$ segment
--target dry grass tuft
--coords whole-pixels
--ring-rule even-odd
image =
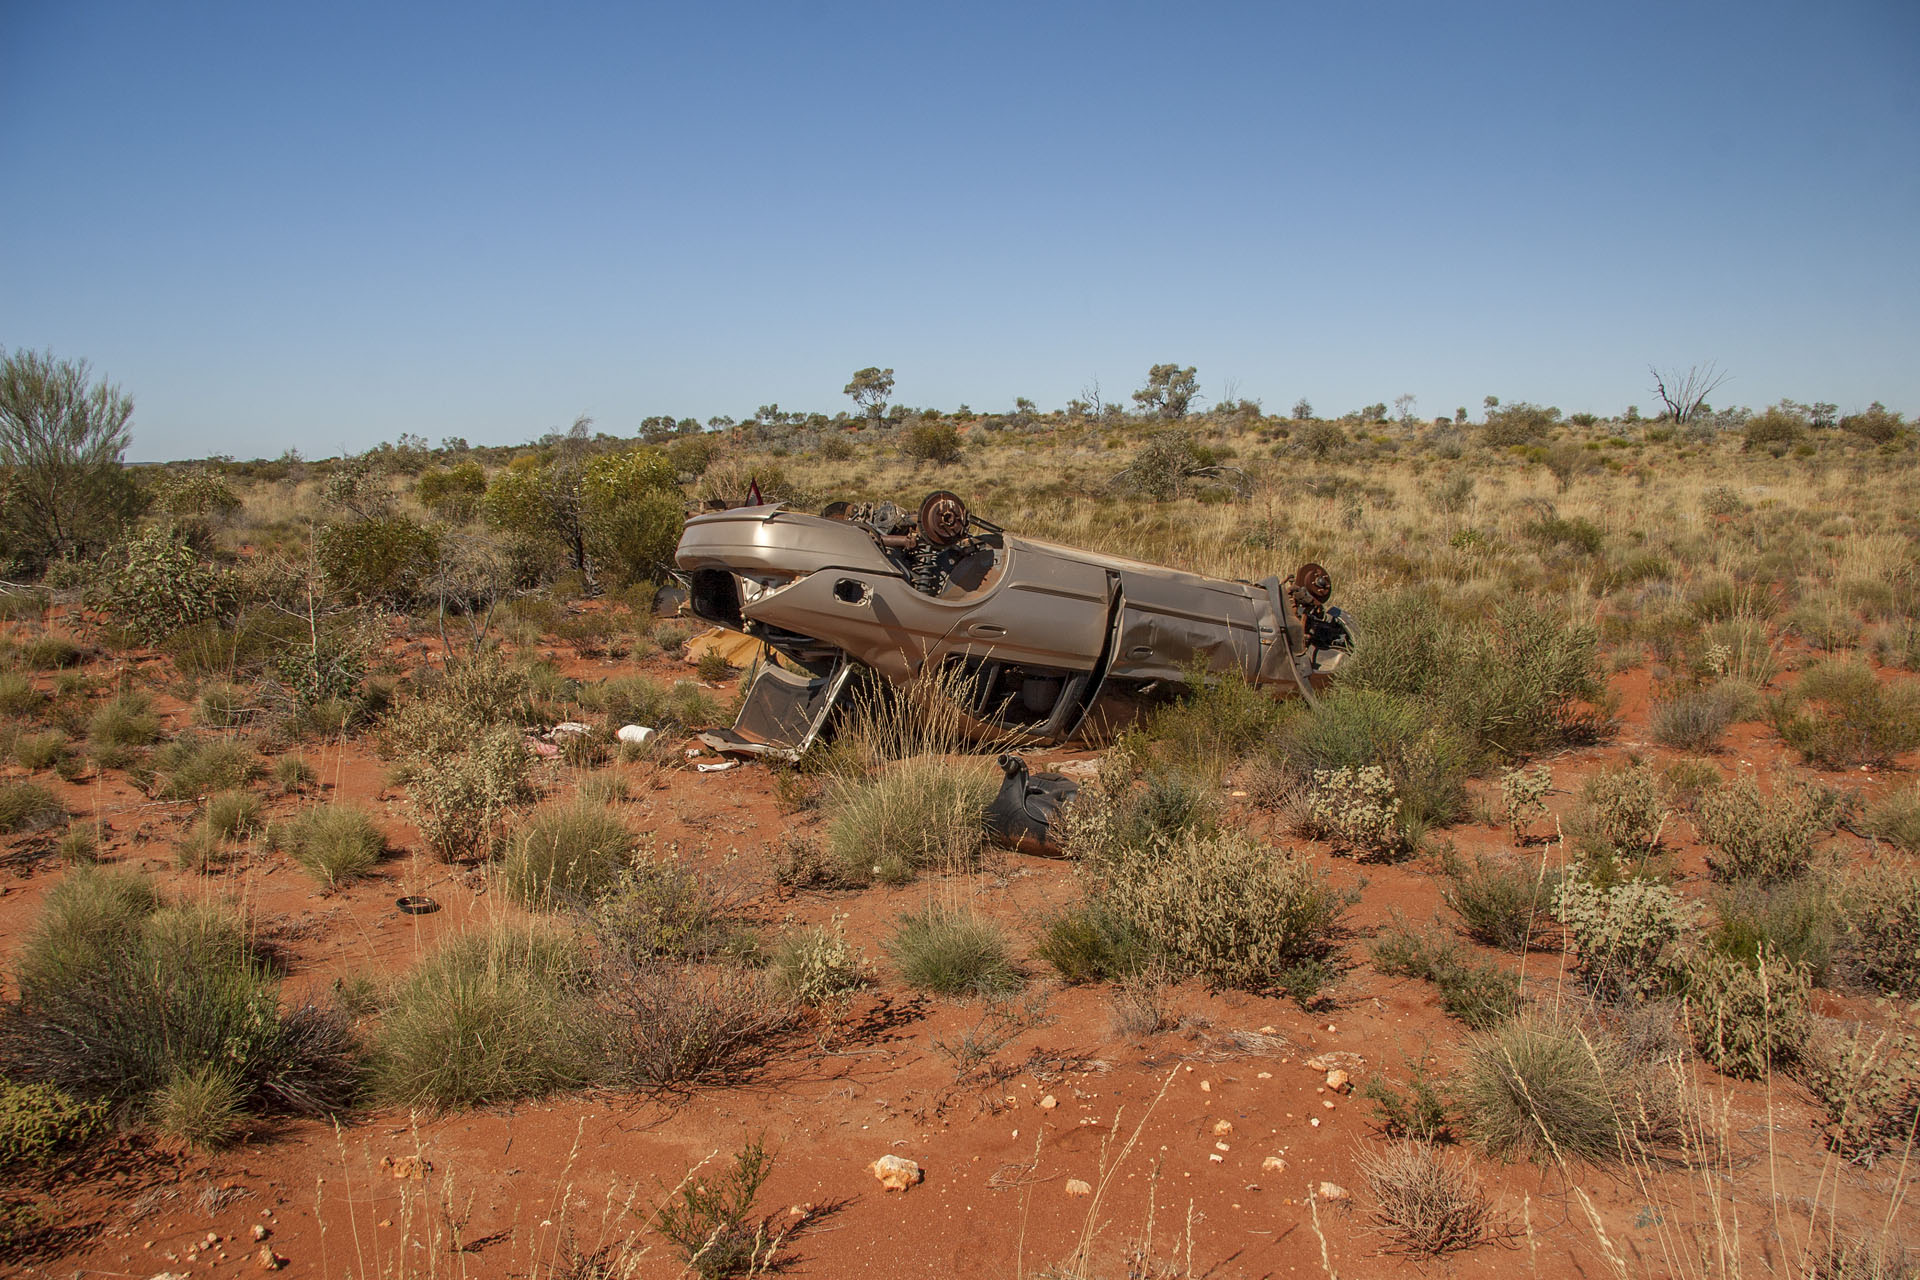
[[[1358,1162],[1375,1201],[1374,1221],[1389,1238],[1388,1251],[1430,1257],[1473,1248],[1495,1237],[1494,1213],[1480,1181],[1463,1160],[1451,1159],[1427,1144],[1409,1141],[1392,1144],[1384,1154],[1361,1152]]]

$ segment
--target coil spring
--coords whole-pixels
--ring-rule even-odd
[[[941,586],[938,549],[917,542],[909,551],[908,580],[913,588],[927,595],[937,595]]]

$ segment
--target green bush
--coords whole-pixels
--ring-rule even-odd
[[[579,801],[535,814],[516,837],[497,871],[502,887],[512,899],[531,907],[548,908],[571,903],[591,902],[613,887],[622,873],[631,867],[638,845],[635,837],[613,809],[603,805]]]
[[[928,462],[938,465],[946,465],[959,461],[963,455],[963,445],[957,429],[949,423],[923,423],[908,428],[903,434],[900,448],[904,456],[917,462]]]
[[[1577,869],[1562,882],[1554,905],[1573,946],[1582,977],[1590,992],[1612,1000],[1645,999],[1667,990],[1680,966],[1679,941],[1692,929],[1684,900],[1671,887],[1651,880],[1631,879],[1609,886],[1598,884]]]
[[[1804,438],[1809,425],[1803,415],[1776,405],[1750,417],[1743,428],[1743,449],[1750,451],[1765,451],[1776,457],[1781,456]]]
[[[245,1121],[246,1094],[239,1081],[222,1065],[177,1066],[168,1081],[154,1094],[150,1109],[153,1123],[160,1132],[198,1147],[219,1147],[235,1138]]]
[[[447,1109],[514,1101],[589,1084],[603,1072],[603,1034],[586,990],[587,965],[576,944],[564,934],[544,929],[503,924],[446,939],[401,981],[377,1031],[375,1077],[380,1094],[397,1103]]]
[[[770,964],[779,990],[787,998],[800,1005],[818,1006],[841,1001],[867,982],[866,967],[856,949],[849,943],[837,919],[832,926],[807,926],[784,935],[774,949]]]
[[[259,826],[263,806],[259,797],[244,791],[230,791],[216,794],[208,801],[203,820],[208,829],[221,839],[236,840],[245,837]]]
[[[1361,858],[1388,860],[1410,853],[1410,844],[1400,819],[1401,804],[1384,769],[1376,765],[1314,771],[1311,790],[1306,798],[1304,827],[1307,835],[1327,841],[1337,851]]]
[[[1839,425],[1841,429],[1876,444],[1887,444],[1897,439],[1903,430],[1903,417],[1900,413],[1888,410],[1876,400],[1863,412],[1840,418]]]
[[[453,523],[465,523],[478,515],[480,498],[486,487],[486,475],[478,462],[467,460],[445,469],[433,468],[422,473],[416,482],[416,494],[423,506],[438,517]]]
[[[904,982],[914,988],[952,996],[1000,996],[1018,988],[1023,980],[1010,955],[1007,940],[998,925],[969,909],[944,909],[930,904],[918,913],[902,917],[899,927],[884,945]]]
[[[32,771],[53,768],[61,764],[68,757],[68,745],[65,736],[57,731],[37,734],[22,734],[14,739],[13,754],[16,761],[22,768]]]
[[[739,912],[746,890],[715,875],[690,866],[676,858],[662,861],[640,855],[618,872],[584,914],[603,959],[617,958],[631,971],[655,959],[706,960],[715,958],[756,959],[760,941]]]
[[[1604,1036],[1590,1035],[1569,1019],[1546,1013],[1525,1014],[1477,1038],[1469,1047],[1459,1095],[1473,1136],[1495,1155],[1524,1154],[1539,1162],[1601,1161],[1618,1155],[1625,1134],[1618,1115],[1626,1066],[1620,1047]]]
[[[1754,965],[1763,954],[1775,954],[1804,969],[1814,985],[1825,985],[1835,949],[1840,923],[1839,905],[1827,884],[1816,878],[1770,886],[1741,881],[1724,887],[1715,897],[1717,922],[1707,941],[1715,950]]]
[[[1642,863],[1658,848],[1668,816],[1661,779],[1649,764],[1639,763],[1594,774],[1583,785],[1581,803],[1569,817],[1568,828],[1578,848],[1589,857]]]
[[[1034,956],[1049,965],[1069,984],[1128,978],[1144,969],[1151,952],[1146,940],[1138,931],[1095,902],[1086,902],[1060,911],[1047,919]]]
[[[687,1181],[678,1190],[678,1197],[660,1209],[655,1229],[678,1248],[689,1271],[705,1280],[764,1274],[772,1271],[784,1233],[774,1231],[768,1220],[752,1221],[753,1206],[761,1186],[771,1171],[775,1158],[765,1151],[762,1139],[756,1138],[734,1155],[730,1168],[707,1181]]]
[[[1323,699],[1316,714],[1294,720],[1282,731],[1283,750],[1295,769],[1310,771],[1381,766],[1385,771],[1401,804],[1400,817],[1406,823],[1445,825],[1464,814],[1467,804],[1465,780],[1476,766],[1472,748],[1417,698],[1390,691],[1343,685]]]
[[[330,587],[355,600],[384,603],[403,608],[421,597],[426,579],[440,554],[440,536],[434,529],[402,516],[382,516],[373,518],[340,520],[320,525],[315,536],[315,555]]]
[[[254,698],[236,686],[223,682],[208,685],[202,689],[196,701],[196,720],[202,725],[215,730],[229,730],[243,728],[254,719],[258,712]]]
[[[1799,683],[1769,703],[1769,715],[1782,738],[1808,761],[1829,768],[1889,764],[1895,756],[1920,746],[1920,682],[1881,683],[1864,662],[1828,659],[1805,670]]]
[[[160,722],[153,712],[151,698],[139,691],[127,691],[118,695],[100,707],[88,721],[88,739],[103,767],[116,767],[108,761],[116,757],[123,760],[130,749],[151,744],[160,737]]]
[[[0,713],[14,718],[25,718],[37,712],[44,700],[44,695],[25,674],[12,671],[0,672]]]
[[[1431,1143],[1455,1142],[1461,1123],[1456,1102],[1444,1081],[1435,1079],[1425,1055],[1410,1064],[1407,1084],[1404,1090],[1391,1084],[1382,1074],[1370,1075],[1361,1092],[1374,1104],[1376,1122],[1385,1136]]]
[[[1189,831],[1168,844],[1144,850],[1124,850],[1095,869],[1094,901],[1139,935],[1178,972],[1202,976],[1221,985],[1257,989],[1285,988],[1299,1000],[1309,999],[1330,979],[1336,939],[1352,897],[1331,887],[1324,872],[1308,854],[1271,849],[1240,833],[1203,834]]]
[[[1188,673],[1185,697],[1157,709],[1146,722],[1145,734],[1155,744],[1154,755],[1171,771],[1188,774],[1205,782],[1210,789],[1233,762],[1271,740],[1280,727],[1301,712],[1299,705],[1279,701],[1250,685],[1235,672],[1208,679],[1197,669]]]
[[[1524,531],[1529,538],[1547,548],[1564,548],[1573,553],[1591,556],[1600,554],[1605,542],[1605,532],[1592,522],[1580,517],[1564,518],[1556,516],[1546,516],[1526,526]]]
[[[1441,890],[1442,899],[1460,918],[1469,935],[1482,943],[1510,951],[1524,951],[1549,922],[1561,872],[1541,867],[1529,867],[1510,857],[1476,854],[1471,861],[1451,857],[1445,867],[1448,882]]]
[[[71,667],[79,664],[85,656],[85,651],[71,639],[64,636],[45,634],[29,640],[21,649],[21,660],[31,669],[44,671]]]
[[[215,792],[242,788],[260,772],[260,764],[252,749],[244,743],[233,739],[182,737],[167,744],[156,753],[153,762],[155,769],[164,776],[158,788],[159,797],[169,799],[192,799]]]
[[[668,687],[646,676],[634,675],[581,686],[578,697],[582,707],[601,715],[615,728],[629,723],[654,728],[668,734],[679,729],[711,724],[722,718],[722,711],[710,692],[691,681],[679,681]]]
[[[143,642],[153,644],[184,628],[228,614],[237,599],[237,586],[231,573],[208,564],[169,526],[155,526],[131,537],[95,579],[90,602]]]
[[[102,1101],[84,1101],[48,1084],[22,1084],[10,1080],[0,1080],[0,1172],[43,1166],[62,1153],[83,1145],[105,1127],[108,1106]]]
[[[359,1075],[353,1038],[337,1013],[310,1004],[283,1012],[272,973],[251,945],[248,926],[238,914],[217,906],[164,906],[143,879],[106,871],[81,868],[55,889],[19,960],[17,1004],[7,1009],[0,1041],[5,1070],[13,1079],[48,1082],[79,1096],[152,1105],[179,1073],[218,1069],[230,1079],[247,1111],[336,1112],[352,1098]]]
[[[1711,847],[1706,860],[1713,876],[1721,881],[1752,880],[1766,885],[1801,879],[1811,870],[1816,842],[1832,823],[1835,815],[1835,797],[1816,786],[1795,784],[1783,779],[1772,795],[1763,795],[1751,777],[1742,777],[1703,794],[1696,803],[1695,824],[1703,841]]]
[[[1717,950],[1699,950],[1689,958],[1685,979],[1688,1024],[1696,1047],[1706,1061],[1724,1074],[1755,1080],[1796,1060],[1807,1038],[1811,986],[1805,970],[1764,945],[1753,963]]]
[[[44,829],[64,821],[67,814],[57,799],[43,788],[28,782],[0,782],[0,832],[9,833]]]
[[[369,814],[359,808],[338,804],[327,804],[304,809],[278,832],[289,857],[329,889],[352,881],[368,873],[376,865],[385,847],[385,839]]]
[[[841,782],[827,801],[826,845],[849,879],[897,884],[911,881],[921,870],[965,867],[975,858],[984,835],[983,814],[998,789],[998,779],[989,765],[979,761],[953,762],[938,757],[899,761],[871,781]]]
[[[1910,997],[1920,996],[1920,869],[1879,864],[1860,868],[1842,888],[1841,905],[1853,958],[1863,974],[1883,991]]]

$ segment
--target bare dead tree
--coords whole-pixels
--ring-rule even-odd
[[[1716,362],[1710,361],[1702,365],[1691,366],[1683,371],[1676,369],[1666,370],[1650,365],[1649,370],[1655,380],[1654,390],[1666,407],[1666,416],[1681,424],[1687,423],[1699,412],[1707,397],[1728,379],[1729,375],[1718,369]]]

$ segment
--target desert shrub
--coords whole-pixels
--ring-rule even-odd
[[[1304,1001],[1329,979],[1336,952],[1335,941],[1351,897],[1333,888],[1309,855],[1269,848],[1240,833],[1203,834],[1189,831],[1168,844],[1146,849],[1125,849],[1095,869],[1094,900],[1143,937],[1176,971],[1205,977],[1221,985],[1259,989],[1282,987]]]
[[[1808,428],[1807,420],[1801,414],[1776,405],[1749,418],[1743,429],[1743,449],[1750,451],[1765,451],[1776,457],[1781,456],[1804,438]]]
[[[600,1002],[612,1027],[609,1067],[616,1080],[656,1088],[735,1084],[766,1063],[784,1043],[795,1019],[793,1005],[779,996],[774,978],[765,973],[731,964],[699,964],[609,956],[603,953],[596,970]]]
[[[601,1029],[586,992],[587,961],[571,938],[544,928],[502,924],[446,939],[400,982],[376,1036],[375,1082],[382,1095],[398,1103],[447,1109],[535,1097],[590,1083],[602,1073]]]
[[[263,806],[259,797],[245,791],[229,791],[216,794],[209,799],[202,820],[212,833],[222,839],[240,839],[255,830],[259,825]]]
[[[224,839],[205,820],[194,824],[175,844],[173,855],[175,865],[179,870],[207,874],[221,870],[231,859],[232,853]]]
[[[830,926],[807,926],[784,935],[774,949],[770,964],[779,990],[789,999],[799,1005],[816,1006],[838,1002],[867,982],[866,967],[857,949],[848,941],[839,918]]]
[[[1859,1025],[1821,1019],[1809,1039],[1799,1074],[1830,1118],[1824,1134],[1830,1147],[1855,1163],[1871,1165],[1886,1153],[1906,1153],[1920,1130],[1920,1038],[1888,1032],[1870,1033]]]
[[[910,427],[902,434],[901,451],[904,456],[917,462],[928,462],[938,465],[946,465],[959,461],[963,454],[963,445],[957,429],[952,424],[923,422]]]
[[[1888,842],[1908,854],[1920,854],[1920,787],[1910,787],[1884,797],[1867,807],[1860,826],[1866,834]]]
[[[1457,913],[1470,936],[1485,944],[1513,951],[1525,950],[1551,917],[1555,893],[1561,874],[1545,867],[1529,868],[1515,858],[1477,854],[1469,861],[1457,857],[1449,859],[1445,867],[1448,882],[1441,890],[1442,900]]]
[[[149,1111],[156,1130],[198,1147],[219,1147],[233,1139],[244,1123],[246,1095],[239,1081],[225,1067],[209,1064],[176,1067],[170,1077],[154,1094]]]
[[[1563,548],[1574,553],[1592,556],[1600,554],[1605,542],[1604,530],[1583,517],[1566,518],[1549,515],[1527,525],[1523,531],[1529,538],[1547,548]]]
[[[1317,713],[1291,721],[1282,732],[1283,751],[1297,769],[1314,770],[1377,765],[1384,769],[1400,802],[1403,822],[1440,825],[1453,821],[1465,811],[1467,799],[1465,780],[1476,765],[1471,746],[1416,698],[1389,691],[1342,685],[1322,701]]]
[[[1889,1237],[1885,1230],[1874,1235],[1834,1234],[1813,1243],[1813,1251],[1801,1263],[1806,1280],[1920,1280],[1920,1260],[1910,1248]]]
[[[1550,813],[1544,799],[1552,790],[1552,774],[1549,766],[1542,764],[1529,769],[1518,767],[1503,769],[1500,775],[1500,790],[1503,817],[1517,840],[1521,837],[1526,826],[1535,821],[1545,819]]]
[[[1389,1082],[1383,1074],[1370,1075],[1361,1094],[1374,1104],[1374,1120],[1386,1137],[1406,1138],[1429,1143],[1455,1142],[1461,1123],[1456,1103],[1444,1082],[1435,1078],[1425,1054],[1409,1064],[1408,1078],[1404,1089]]]
[[[145,694],[137,691],[126,691],[105,702],[88,721],[88,739],[101,763],[106,766],[108,758],[117,753],[122,755],[130,749],[151,744],[160,737],[160,722],[153,712],[151,699]]]
[[[1453,938],[1435,931],[1417,932],[1397,920],[1379,934],[1369,956],[1375,968],[1385,974],[1432,981],[1439,989],[1443,1010],[1473,1029],[1493,1027],[1514,1015],[1520,1007],[1519,978],[1496,965],[1470,958]]]
[[[340,804],[330,804],[306,808],[280,830],[279,836],[290,857],[317,880],[331,889],[366,875],[379,860],[386,842],[371,816],[362,809]]]
[[[1684,983],[1688,1025],[1697,1049],[1708,1063],[1729,1076],[1753,1079],[1795,1060],[1807,1038],[1811,986],[1805,970],[1764,944],[1753,962],[1712,949],[1697,951],[1688,960]]]
[[[667,732],[715,722],[721,718],[721,709],[709,692],[690,681],[680,681],[668,686],[644,676],[634,675],[581,686],[578,697],[582,706],[605,717],[608,723],[616,727],[631,723]]]
[[[1784,779],[1770,796],[1762,794],[1752,777],[1742,777],[1703,794],[1696,804],[1695,824],[1703,841],[1711,847],[1706,861],[1714,878],[1725,881],[1752,880],[1768,885],[1801,878],[1811,870],[1815,844],[1834,819],[1835,797],[1816,786],[1792,784]]]
[[[259,711],[254,699],[245,691],[231,684],[215,683],[202,689],[196,701],[196,720],[202,725],[214,730],[227,730],[243,728],[255,718]]]
[[[317,775],[302,757],[295,755],[287,755],[276,758],[269,773],[273,781],[282,791],[290,793],[303,790],[313,785],[317,780]]]
[[[1881,683],[1862,661],[1826,660],[1806,669],[1797,685],[1775,698],[1768,707],[1773,724],[1784,740],[1810,762],[1831,768],[1889,764],[1895,756],[1920,746],[1920,682]]]
[[[702,681],[709,683],[717,683],[728,679],[733,669],[725,655],[716,649],[710,649],[702,653],[696,667],[697,674]]]
[[[237,598],[237,585],[231,573],[205,563],[171,526],[155,526],[131,537],[110,559],[93,583],[90,602],[141,641],[155,644],[177,630],[228,614]]]
[[[150,886],[137,877],[88,869],[74,872],[54,894],[20,958],[18,1004],[7,1010],[0,1047],[13,1078],[49,1082],[80,1096],[151,1104],[179,1073],[218,1068],[231,1080],[245,1110],[330,1113],[344,1106],[354,1094],[359,1074],[351,1035],[339,1015],[311,1004],[283,1012],[272,973],[252,947],[245,919],[221,906],[162,906]]]
[[[898,884],[908,882],[924,869],[964,867],[975,857],[984,834],[982,815],[998,790],[998,778],[985,762],[923,758],[898,762],[870,781],[841,782],[829,799],[826,826],[827,845],[850,879]]]
[[[1684,901],[1669,885],[1634,878],[1612,885],[1599,884],[1577,869],[1563,880],[1555,899],[1555,909],[1572,943],[1583,980],[1590,991],[1612,1000],[1646,999],[1668,988],[1680,964],[1678,943],[1691,927]]]
[[[86,652],[70,638],[58,635],[44,634],[25,642],[20,651],[21,660],[31,669],[45,671],[70,667],[80,664]]]
[[[1308,834],[1328,841],[1335,850],[1365,858],[1390,859],[1408,852],[1408,840],[1400,822],[1401,804],[1384,769],[1376,765],[1314,771],[1312,788],[1307,797],[1304,823]]]
[[[100,1100],[81,1100],[51,1085],[19,1083],[0,1079],[0,1173],[44,1166],[62,1153],[81,1146],[105,1127],[108,1106]]]
[[[613,877],[583,914],[602,957],[618,957],[623,964],[636,969],[655,959],[755,958],[760,941],[743,919],[742,909],[750,892],[743,884],[726,880],[721,874],[697,869],[675,858],[662,860],[637,855]]]
[[[1157,709],[1146,723],[1146,736],[1156,744],[1154,754],[1165,767],[1214,783],[1233,762],[1265,742],[1299,710],[1258,690],[1234,673],[1208,678],[1197,668],[1188,673],[1185,697]]]
[[[1838,425],[1842,429],[1875,444],[1886,444],[1898,438],[1903,428],[1903,419],[1900,413],[1888,410],[1876,400],[1865,411],[1841,418]]]
[[[1920,996],[1920,869],[1879,864],[1862,867],[1845,883],[1841,896],[1841,907],[1853,960],[1864,976],[1884,991],[1910,997]]]
[[[967,908],[946,909],[930,904],[918,913],[905,916],[884,945],[905,983],[914,988],[952,996],[999,996],[1018,988],[1024,980],[1012,960],[1006,938],[997,924]]]
[[[676,1198],[661,1208],[654,1229],[678,1248],[688,1271],[704,1280],[764,1274],[772,1270],[782,1234],[774,1231],[767,1220],[753,1222],[753,1207],[760,1188],[772,1169],[774,1157],[765,1151],[762,1139],[756,1138],[735,1154],[729,1167],[711,1178],[684,1181]]]
[[[97,862],[99,854],[99,843],[95,828],[86,825],[72,824],[56,843],[56,850],[61,860],[70,866],[83,866]]]
[[[259,771],[260,765],[252,749],[243,742],[230,739],[183,737],[165,745],[154,755],[153,766],[163,777],[157,787],[157,795],[167,799],[193,799],[213,792],[243,788]]]
[[[434,529],[402,516],[387,515],[372,518],[331,521],[318,526],[313,551],[331,588],[353,599],[405,607],[421,596],[424,581],[440,555],[440,536]]]
[[[534,799],[529,757],[519,731],[502,726],[485,732],[466,749],[438,758],[415,758],[408,774],[409,808],[429,849],[441,860],[450,862],[487,855],[514,810]]]
[[[37,711],[44,700],[44,695],[25,674],[12,671],[0,672],[0,713],[11,717],[24,718]]]
[[[477,462],[467,460],[445,469],[433,468],[423,472],[416,481],[416,494],[424,507],[438,517],[453,523],[465,523],[475,518],[479,511],[480,498],[486,487],[485,472]]]
[[[1140,971],[1147,963],[1151,953],[1145,938],[1127,922],[1095,902],[1085,902],[1057,912],[1046,920],[1034,956],[1052,967],[1068,984],[1125,978]]]
[[[1825,985],[1840,926],[1839,905],[1828,885],[1816,878],[1770,886],[1740,881],[1722,888],[1715,898],[1717,921],[1707,940],[1715,950],[1753,965],[1765,954],[1775,954],[1804,969],[1813,985]]]
[[[0,782],[0,832],[9,833],[43,829],[65,821],[65,810],[53,795],[35,783],[17,782]]]
[[[516,836],[496,872],[504,889],[514,900],[530,906],[548,908],[572,902],[592,901],[611,888],[623,871],[631,867],[638,841],[613,810],[604,805],[579,801],[535,814]]]
[[[1578,848],[1590,858],[1642,862],[1657,849],[1668,815],[1659,775],[1647,764],[1639,763],[1595,774],[1583,785],[1581,803],[1569,817],[1568,826]]]
[[[32,771],[52,768],[60,764],[68,755],[68,745],[65,736],[57,731],[42,733],[22,733],[13,740],[13,757],[22,768]]]
[[[1385,1153],[1362,1152],[1358,1162],[1375,1202],[1373,1219],[1389,1239],[1388,1251],[1428,1258],[1475,1247],[1491,1237],[1493,1210],[1478,1179],[1466,1164],[1453,1160],[1426,1143],[1409,1141],[1395,1143]]]
[[[1616,1108],[1627,1071],[1619,1046],[1605,1036],[1590,1034],[1566,1017],[1545,1012],[1524,1014],[1470,1043],[1459,1094],[1473,1136],[1494,1155],[1524,1154],[1538,1161],[1600,1161],[1616,1155],[1624,1136]]]
[[[1559,422],[1560,412],[1557,408],[1545,408],[1526,402],[1516,402],[1490,409],[1482,433],[1483,442],[1490,448],[1502,449],[1542,442],[1555,430]]]
[[[1651,730],[1654,740],[1662,745],[1695,752],[1717,751],[1728,728],[1738,717],[1746,701],[1743,691],[1721,684],[1669,690],[1652,707]]]

